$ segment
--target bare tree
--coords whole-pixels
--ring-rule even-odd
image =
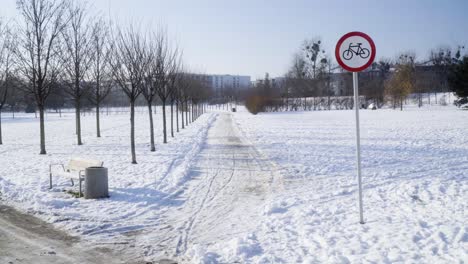
[[[327,109],[331,111],[331,98],[334,94],[333,88],[331,82],[332,84],[333,71],[339,67],[334,65],[330,56],[327,56],[321,60],[322,67],[323,71],[323,78],[326,84],[326,90],[323,94],[327,96]]]
[[[445,92],[449,91],[448,80],[449,71],[453,64],[453,57],[452,52],[450,48],[438,48],[440,49],[430,51],[430,61],[433,65],[435,69],[437,79],[433,83],[431,91],[429,91],[429,98],[430,96],[430,92],[434,92],[435,98],[435,102],[437,105],[437,92]]]
[[[304,41],[304,48],[303,48],[306,58],[306,60],[310,63],[309,67],[310,75],[311,73],[311,78],[314,79],[317,77],[318,68],[317,66],[321,61],[324,58],[325,52],[321,47],[322,45],[321,41],[317,37],[316,39],[308,40]]]
[[[157,87],[156,92],[162,103],[163,127],[163,143],[167,143],[167,138],[166,105],[168,99],[174,91],[172,86],[170,84],[171,79],[178,70],[179,68],[179,52],[177,48],[173,49],[170,47],[167,38],[162,39],[163,43],[157,51],[155,56],[156,68],[156,81]]]
[[[186,124],[188,124],[188,118],[187,114],[188,110],[188,107],[186,103],[188,100],[189,89],[191,76],[190,74],[182,71],[180,71],[178,80],[177,93],[178,94],[177,99],[178,103],[180,103],[181,121],[182,129],[185,129]],[[184,114],[186,115],[184,119]]]
[[[11,80],[13,60],[13,48],[15,44],[15,37],[8,23],[3,22],[0,18],[0,145],[3,144],[2,135],[2,126],[1,117],[3,108],[7,100],[9,94],[9,90],[11,86]]]
[[[146,53],[146,36],[142,35],[133,25],[131,25],[124,29],[118,29],[114,41],[115,47],[111,62],[112,73],[114,80],[127,96],[130,103],[130,122],[131,124],[130,139],[132,159],[132,164],[137,164],[135,149],[135,102],[141,92],[141,86],[144,80],[145,69],[148,62],[145,61]]]
[[[170,98],[171,123],[171,137],[174,137],[174,121],[173,112],[174,104],[178,96],[178,87],[179,83],[178,79],[180,78],[180,73],[179,69],[181,64],[180,59],[181,61],[181,56],[177,56],[179,61],[174,61],[174,65],[168,77],[168,88],[170,92],[169,98]]]
[[[176,111],[176,131],[179,132],[179,128],[185,129],[184,116],[184,101],[183,99],[184,91],[186,91],[188,84],[189,86],[188,74],[184,72],[183,68],[180,63],[179,67],[179,71],[178,69],[177,76],[175,86],[172,94],[171,95],[171,100],[175,101],[176,108],[175,113]],[[180,127],[179,124],[179,113],[180,111],[181,119],[181,125]]]
[[[66,5],[65,1],[39,0],[17,0],[17,7],[22,15],[24,24],[20,29],[18,39],[19,43],[15,52],[18,63],[18,69],[27,82],[26,91],[34,97],[39,111],[40,121],[40,154],[46,154],[45,141],[44,114],[46,100],[50,93],[51,83],[57,79],[59,62],[59,54],[57,45],[58,37],[65,27],[68,21],[67,14],[65,13]]]
[[[166,49],[165,44],[165,32],[161,30],[151,35],[151,38],[148,44],[145,60],[148,62],[147,67],[143,68],[144,74],[144,80],[140,88],[143,95],[145,99],[147,104],[150,124],[150,143],[151,151],[155,152],[154,127],[153,113],[152,109],[154,100],[157,94],[157,89],[160,81],[164,81],[165,76],[163,64],[165,57],[158,55],[164,52],[163,50]]]
[[[210,90],[207,85],[207,83],[203,81],[203,78],[199,78],[197,79],[192,79],[190,92],[191,91],[192,106],[193,120],[195,120],[199,118],[204,112],[204,104],[206,100],[210,97]]]
[[[305,111],[307,107],[307,97],[309,94],[309,77],[307,63],[304,59],[300,54],[295,54],[293,60],[291,68],[287,74],[287,82],[290,87],[292,87],[294,95],[297,97],[303,97],[304,100],[303,107]]]
[[[175,87],[174,91],[171,96],[171,100],[174,104],[175,103],[176,125],[176,132],[179,132],[179,103],[181,98],[180,97],[180,89],[181,83],[182,71],[179,71],[177,80],[176,81]]]
[[[112,43],[109,34],[109,28],[105,21],[101,18],[95,22],[92,33],[90,49],[91,57],[91,69],[90,71],[92,84],[90,100],[94,105],[96,109],[96,131],[97,137],[101,137],[100,120],[100,107],[102,103],[110,93],[112,86],[112,80],[110,64],[112,53],[113,44]]]
[[[87,16],[88,11],[89,11],[86,5],[79,2],[72,2],[67,6],[67,12],[70,19],[70,26],[66,28],[61,34],[63,39],[64,49],[61,57],[63,61],[64,68],[66,75],[67,92],[73,100],[75,105],[75,116],[76,126],[77,144],[82,146],[81,129],[81,111],[82,97],[87,93],[91,86],[85,84],[85,78],[91,66],[91,60],[92,26]]]
[[[193,74],[184,74],[183,78],[184,82],[184,83],[180,88],[182,104],[182,107],[185,108],[185,126],[188,126],[189,122],[191,122],[189,116],[190,113],[189,102],[191,99],[191,86],[193,78]]]

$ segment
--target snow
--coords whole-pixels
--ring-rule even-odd
[[[261,151],[279,165],[283,178],[285,191],[278,194],[264,212],[268,217],[254,233],[263,252],[260,256],[252,257],[250,262],[329,262],[333,263],[386,262],[460,263],[468,258],[468,229],[466,225],[468,166],[468,120],[465,112],[449,107],[434,107],[421,109],[411,108],[405,111],[385,110],[361,110],[361,129],[362,163],[364,187],[364,212],[366,224],[359,225],[355,164],[354,111],[338,111],[267,113],[254,116],[244,112],[235,116],[246,137],[255,142]]]
[[[94,138],[94,115],[83,116],[83,146],[76,146],[73,114],[47,116],[46,131],[48,156],[38,156],[38,121],[29,115],[3,119],[4,145],[0,146],[0,196],[2,201],[29,212],[91,243],[131,243],[146,260],[169,258],[184,263],[413,263],[463,263],[468,257],[468,228],[466,224],[468,204],[468,114],[451,106],[442,107],[431,106],[423,108],[409,107],[403,111],[386,109],[361,111],[361,137],[365,225],[359,224],[355,162],[354,112],[350,110],[249,114],[240,106],[237,113],[213,112],[202,116],[166,144],[157,144],[155,153],[149,151],[149,131],[146,112],[142,108],[137,115],[137,165],[130,165],[129,132],[129,113],[102,115],[103,138]],[[73,198],[62,190],[72,188],[67,178],[54,177],[54,189],[48,190],[48,163],[66,163],[72,156],[104,160],[110,174],[110,198],[96,201]],[[162,141],[160,112],[156,116],[156,142]]]
[[[102,138],[95,138],[95,115],[82,117],[84,146],[77,146],[74,131],[74,118],[71,113],[61,118],[54,114],[47,117],[46,124],[46,146],[48,154],[44,156],[39,155],[38,134],[38,123],[32,114],[4,120],[4,144],[0,148],[2,155],[0,170],[0,196],[3,201],[16,206],[25,211],[32,212],[47,221],[55,223],[57,227],[62,228],[76,234],[109,236],[146,227],[148,223],[136,220],[138,216],[157,209],[171,191],[183,183],[194,158],[198,152],[209,128],[215,119],[215,114],[206,114],[176,135],[176,139],[169,138],[169,144],[159,144],[162,140],[160,108],[156,120],[156,152],[149,152],[149,124],[147,114],[142,110],[136,117],[136,149],[138,165],[131,165],[129,141],[129,113],[114,115],[102,115]],[[103,160],[105,166],[109,168],[110,199],[105,199],[98,202],[92,200],[76,199],[62,190],[78,190],[72,187],[68,177],[53,176],[53,189],[49,191],[49,164],[58,163],[66,164],[72,157],[87,158]],[[56,166],[57,174],[61,168]]]

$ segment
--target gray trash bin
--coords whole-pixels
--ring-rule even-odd
[[[105,167],[88,167],[85,171],[85,178],[84,199],[90,199],[105,198],[109,197],[108,190],[108,169]]]

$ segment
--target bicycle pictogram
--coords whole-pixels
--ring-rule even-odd
[[[352,59],[354,54],[361,57],[363,59],[365,59],[369,57],[370,53],[369,49],[361,47],[362,43],[356,43],[356,45],[353,45],[353,43],[350,43],[348,49],[343,52],[343,57],[345,60],[349,60]]]

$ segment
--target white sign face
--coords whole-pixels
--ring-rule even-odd
[[[371,38],[364,33],[358,32],[352,32],[345,35],[338,41],[335,52],[336,59],[341,66],[348,71],[357,72],[361,71],[371,65],[375,57],[375,46]]]

